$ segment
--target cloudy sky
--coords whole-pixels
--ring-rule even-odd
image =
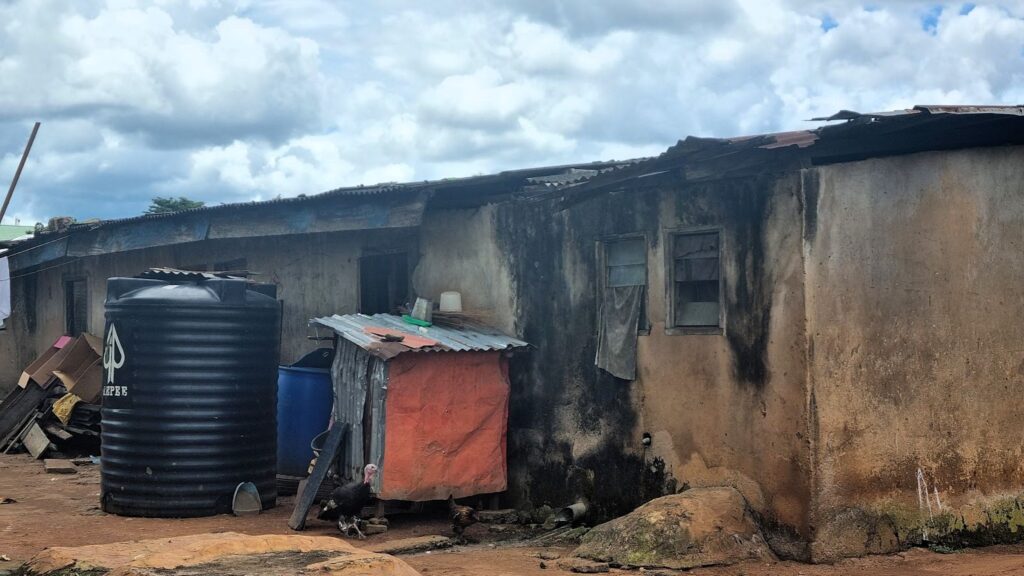
[[[58,215],[110,218],[141,214],[153,196],[182,195],[212,204],[318,192],[344,185],[463,176],[519,167],[655,155],[685,135],[726,136],[809,127],[804,119],[845,109],[872,111],[929,103],[1024,103],[1024,0],[940,4],[905,0],[864,3],[833,0],[463,0],[335,2],[316,0],[0,1],[0,183],[5,191],[34,120],[43,124],[6,223],[33,222]]]

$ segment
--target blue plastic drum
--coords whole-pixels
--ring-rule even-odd
[[[279,366],[277,419],[278,427],[277,458],[278,475],[305,477],[313,454],[310,445],[312,439],[328,427],[333,401],[330,371],[329,369]]]

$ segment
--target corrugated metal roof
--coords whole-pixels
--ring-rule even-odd
[[[1024,105],[916,105],[911,109],[877,112],[860,113],[855,111],[842,110],[828,117],[817,117],[810,119],[814,121],[858,120],[863,119],[888,118],[921,114],[983,114],[1024,116]]]
[[[338,188],[311,195],[301,194],[294,197],[280,197],[266,200],[210,205],[183,210],[150,214],[149,213],[117,219],[101,220],[92,220],[73,224],[69,229],[75,231],[84,227],[93,227],[100,225],[120,224],[139,221],[163,219],[188,214],[240,209],[276,205],[282,205],[303,202],[335,196],[361,196],[376,195],[399,191],[411,191],[429,186],[430,182],[399,183],[387,183],[374,185],[347,187]]]
[[[433,189],[487,182],[502,177],[514,178],[521,177],[526,181],[547,176],[555,179],[551,182],[561,185],[581,182],[599,173],[644,160],[640,158],[621,161],[614,160],[510,170],[499,172],[495,174],[398,183],[391,182],[368,185],[341,187],[310,195],[302,194],[298,196],[265,200],[211,205],[178,211],[134,216],[116,219],[76,223],[71,226],[72,231],[87,226],[118,224],[139,221],[160,219],[189,214],[306,202],[341,196],[360,196],[379,195],[396,192],[407,192],[425,189]]]
[[[507,336],[492,328],[483,326],[476,326],[472,328],[450,328],[437,326],[425,327],[414,326],[403,321],[401,317],[389,314],[364,315],[360,314],[349,314],[311,319],[311,323],[322,325],[333,330],[340,336],[379,357],[388,359],[405,352],[480,351],[496,351],[507,350],[528,346],[526,342]],[[367,328],[385,328],[394,332],[434,340],[438,344],[419,348],[410,348],[399,342],[387,342],[368,332]]]
[[[244,278],[249,274],[244,271],[234,271],[212,272],[184,270],[165,267],[155,267],[147,270],[139,274],[138,278],[176,281],[197,280],[206,280],[220,278]]]

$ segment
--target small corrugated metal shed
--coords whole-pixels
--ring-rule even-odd
[[[332,371],[334,394],[334,421],[349,424],[352,432],[345,448],[343,469],[346,476],[356,479],[365,463],[376,463],[381,470],[374,482],[374,491],[384,500],[424,501],[500,492],[507,488],[506,438],[509,399],[508,352],[527,346],[525,342],[483,326],[460,328],[414,326],[391,314],[364,315],[354,314],[313,319],[311,323],[329,328],[339,336]]]

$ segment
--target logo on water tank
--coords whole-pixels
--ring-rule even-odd
[[[114,386],[116,370],[122,367],[125,361],[125,354],[117,333],[116,328],[112,322],[106,336],[103,353],[102,364],[106,374],[106,382],[103,388],[103,396],[128,396],[127,386]]]

